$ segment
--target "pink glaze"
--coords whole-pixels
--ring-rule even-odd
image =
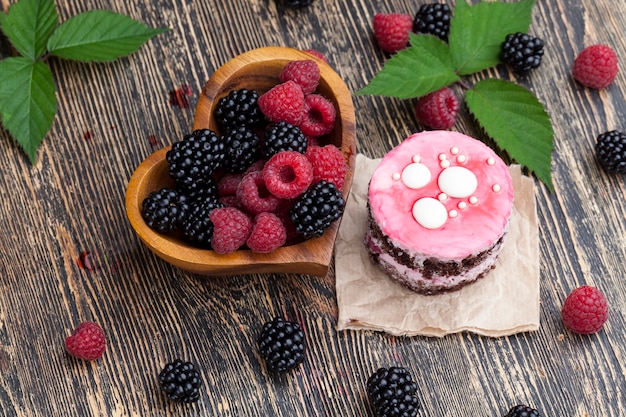
[[[432,255],[440,260],[460,260],[468,256],[472,256],[494,245],[507,228],[512,209],[514,193],[508,167],[491,148],[477,140],[456,132],[448,131],[428,131],[413,134],[385,156],[374,172],[369,187],[369,199],[372,215],[384,234],[395,245],[410,254],[421,255],[426,258]],[[420,214],[421,223],[412,215],[415,202],[424,198],[430,198],[418,206],[427,206],[426,214]],[[406,183],[411,184],[413,188],[407,186],[401,175],[405,167],[415,161],[422,165],[413,167]],[[439,177],[448,181],[441,188],[438,182]],[[446,216],[441,214],[444,207]],[[449,192],[444,194],[442,188]]]

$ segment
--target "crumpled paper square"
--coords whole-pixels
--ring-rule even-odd
[[[523,175],[519,165],[511,165],[510,170],[514,183],[515,197],[509,232],[495,268],[476,282],[451,293],[427,296],[415,293],[394,282],[371,262],[363,241],[367,226],[367,195],[369,180],[380,159],[371,159],[359,153],[356,158],[355,174],[351,191],[345,209],[335,246],[335,266],[337,301],[339,313],[337,329],[370,330],[386,332],[393,335],[412,336],[416,335],[441,337],[450,334],[467,331],[486,336],[497,337],[539,329],[540,310],[539,279],[539,249],[538,226],[533,180]]]

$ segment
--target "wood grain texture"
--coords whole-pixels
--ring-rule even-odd
[[[175,269],[151,253],[135,235],[124,213],[125,186],[137,165],[154,151],[178,140],[192,128],[194,112],[204,82],[221,65],[237,54],[262,46],[275,45],[322,51],[353,93],[363,87],[386,61],[371,35],[371,22],[376,12],[415,12],[417,5],[409,0],[316,0],[311,7],[298,11],[285,9],[273,0],[141,1],[76,0],[57,3],[61,21],[89,9],[109,9],[124,13],[153,26],[167,26],[172,30],[152,40],[130,57],[108,64],[84,64],[50,59],[60,109],[35,163],[32,167],[6,131],[0,131],[0,167],[0,369],[0,416],[328,416],[374,416],[363,389],[368,375],[379,367],[397,364],[410,368],[417,379],[423,409],[419,416],[502,415],[515,403],[530,403],[548,416],[620,416],[626,400],[626,343],[625,333],[626,185],[623,176],[607,175],[595,161],[593,149],[596,135],[610,129],[626,130],[626,75],[622,70],[611,87],[599,92],[583,88],[570,77],[574,55],[591,43],[609,43],[620,57],[626,57],[626,10],[620,2],[561,0],[536,2],[530,31],[546,41],[546,53],[541,68],[519,82],[533,90],[550,113],[555,130],[552,194],[538,182],[536,194],[540,224],[541,276],[541,330],[495,340],[466,333],[437,339],[393,337],[375,332],[337,332],[333,265],[326,277],[285,274],[250,274],[208,279]],[[422,128],[412,116],[413,101],[356,95],[358,152],[378,158],[411,133]],[[282,314],[303,324],[309,347],[305,363],[296,371],[284,377],[269,376],[256,353],[255,340],[262,322]],[[604,291],[612,308],[603,332],[583,337],[564,330],[558,312],[568,292],[581,284],[596,285]],[[165,363],[180,356],[198,364],[204,381],[201,400],[193,405],[171,404],[160,391],[155,376]],[[107,331],[108,349],[101,360],[89,364],[66,356],[62,340],[82,320],[96,320]],[[465,108],[455,129],[471,135],[481,136]],[[486,76],[516,80],[503,66],[466,79],[469,85]],[[189,105],[170,105],[170,92],[190,86]],[[90,253],[92,271],[77,265],[82,253]],[[0,40],[2,58],[12,53],[4,37]],[[12,2],[0,0],[5,11]]]

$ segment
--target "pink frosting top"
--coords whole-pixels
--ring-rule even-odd
[[[456,132],[448,131],[426,131],[411,135],[385,156],[374,172],[369,187],[369,200],[373,216],[383,232],[395,244],[408,252],[435,256],[440,259],[461,259],[491,247],[502,235],[507,226],[512,209],[514,192],[508,167],[491,148],[477,140]]]

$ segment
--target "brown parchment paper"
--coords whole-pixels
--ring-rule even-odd
[[[339,314],[337,328],[341,330],[351,329],[360,330],[366,329],[386,332],[394,335],[413,336],[417,335],[442,337],[448,334],[466,331],[492,337],[499,337],[521,332],[534,331],[539,328],[539,252],[538,227],[533,180],[523,175],[518,164],[510,167],[515,193],[514,208],[506,241],[495,268],[478,281],[455,292],[432,296],[423,296],[406,289],[390,279],[371,262],[363,242],[367,225],[367,191],[370,178],[380,159],[370,159],[359,153],[356,158],[355,175],[338,234],[335,249],[336,290]]]

